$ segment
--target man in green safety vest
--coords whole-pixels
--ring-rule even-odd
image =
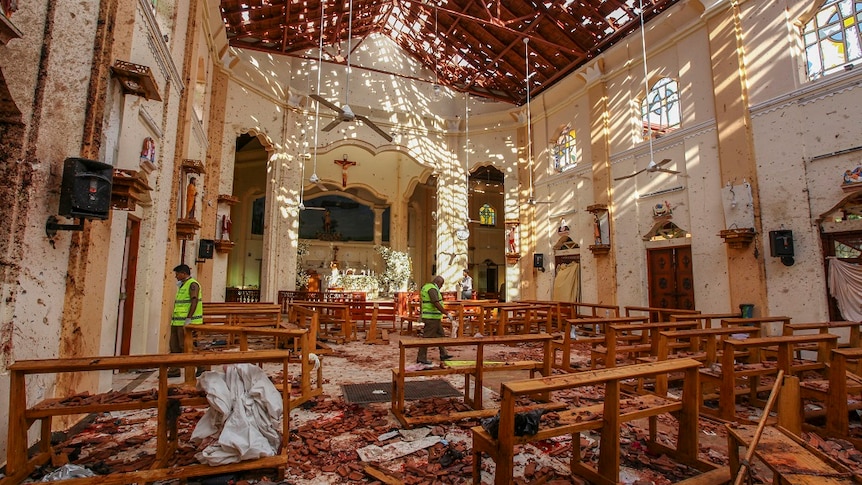
[[[443,306],[440,288],[444,282],[444,278],[438,275],[434,277],[431,283],[427,283],[422,287],[420,292],[421,302],[421,318],[424,325],[423,338],[430,338],[445,337],[441,322],[444,315],[452,322],[454,321],[452,316],[446,312]],[[431,364],[427,359],[427,347],[420,347],[418,352],[417,363],[426,364]],[[443,346],[438,346],[440,358],[443,362],[452,358]]]
[[[173,269],[177,282],[178,287],[171,320],[171,327],[169,345],[171,353],[184,353],[184,341],[185,327],[191,324],[203,324],[203,307],[200,295],[200,285],[191,275],[191,268],[185,264],[180,264]],[[180,369],[175,368],[170,368],[167,377],[180,377]]]

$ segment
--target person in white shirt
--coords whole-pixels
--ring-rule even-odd
[[[461,288],[461,299],[472,299],[473,293],[473,282],[468,270],[464,269],[462,273],[464,277],[460,280],[459,284]]]

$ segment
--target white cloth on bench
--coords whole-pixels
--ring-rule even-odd
[[[282,438],[280,432],[283,415],[282,397],[263,370],[252,364],[225,365],[225,372],[213,371],[204,372],[197,381],[197,388],[206,392],[210,406],[195,428],[190,440],[198,443],[209,437],[217,436],[217,440],[195,455],[199,462],[213,466],[277,455]]]

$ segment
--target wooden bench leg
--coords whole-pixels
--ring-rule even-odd
[[[481,485],[481,462],[482,452],[475,447],[473,447],[472,452],[472,457],[473,485]]]

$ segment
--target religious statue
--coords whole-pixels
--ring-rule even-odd
[[[197,191],[196,184],[196,177],[191,177],[187,186],[186,191],[186,218],[193,219],[195,214],[195,208]]]
[[[146,137],[143,142],[140,157],[140,162],[149,162],[153,164],[155,163],[155,143],[152,137]]]
[[[230,234],[232,223],[230,216],[226,214],[222,216],[222,233],[221,240],[230,240]]]
[[[347,187],[347,170],[351,167],[357,165],[357,162],[347,160],[347,156],[346,154],[342,160],[335,160],[334,163],[340,165],[342,168],[342,187],[345,188]]]
[[[567,222],[565,218],[561,218],[559,224],[557,232],[561,235],[569,232],[569,227]]]
[[[323,232],[326,234],[331,234],[333,229],[332,224],[331,211],[328,209],[326,209],[323,214]]]
[[[595,245],[603,245],[601,234],[600,220],[597,214],[594,221],[594,235]]]
[[[515,245],[516,235],[516,227],[512,226],[508,231],[507,236],[507,251],[512,254],[517,253],[516,244]]]
[[[333,287],[337,286],[339,279],[339,272],[338,265],[337,261],[332,261],[330,265],[331,271],[329,286]]]

